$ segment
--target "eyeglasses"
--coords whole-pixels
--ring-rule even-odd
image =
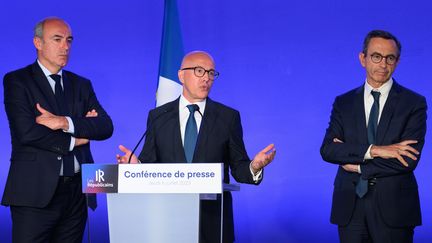
[[[194,70],[194,75],[198,77],[203,77],[206,73],[206,72],[208,73],[208,77],[210,80],[214,80],[219,76],[219,72],[216,71],[212,69],[208,70],[204,69],[203,67],[197,66],[195,67],[191,67],[180,69],[183,70]]]
[[[378,53],[374,53],[370,55],[372,62],[376,63],[380,63],[384,57],[386,64],[391,65],[395,64],[397,62],[398,58],[397,56],[393,55],[382,56],[382,55]]]

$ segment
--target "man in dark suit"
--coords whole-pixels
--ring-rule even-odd
[[[390,32],[376,30],[368,33],[364,41],[363,50],[359,55],[360,62],[366,71],[366,83],[359,87],[337,97],[333,105],[330,121],[321,149],[323,160],[340,165],[334,183],[333,202],[331,216],[331,222],[338,225],[340,241],[349,243],[366,242],[398,242],[405,243],[413,241],[414,227],[421,224],[421,216],[418,191],[414,171],[420,159],[420,153],[423,147],[426,129],[426,115],[427,105],[424,97],[398,84],[392,77],[399,60],[401,52],[401,44]]]
[[[87,217],[86,198],[81,192],[80,164],[94,162],[90,151],[89,140],[101,140],[109,138],[113,131],[112,121],[98,101],[89,80],[62,69],[67,63],[73,38],[68,24],[61,19],[52,17],[43,20],[36,25],[33,42],[37,50],[37,61],[29,66],[6,74],[4,78],[4,98],[5,108],[9,122],[12,144],[11,164],[1,204],[10,206],[12,221],[12,242],[81,242]],[[94,201],[90,206],[96,206]]]
[[[149,112],[147,124],[148,132],[143,149],[139,157],[139,161],[152,163],[163,162],[214,163],[224,162],[224,182],[229,184],[229,167],[233,177],[239,182],[253,184],[259,184],[262,179],[262,168],[272,161],[275,155],[275,149],[272,143],[256,155],[251,162],[245,149],[239,112],[222,104],[211,100],[208,96],[214,80],[218,76],[213,59],[209,54],[201,51],[196,51],[188,54],[184,57],[178,76],[183,85],[182,95],[176,100],[159,107]],[[201,201],[201,214],[200,242],[220,242],[220,201]],[[234,231],[232,205],[232,198],[230,192],[224,192],[224,215],[223,242],[234,242]],[[118,162],[123,163],[131,156],[131,151],[124,147],[119,148],[126,154],[122,156],[117,155]],[[132,162],[137,162],[138,158],[132,154]]]

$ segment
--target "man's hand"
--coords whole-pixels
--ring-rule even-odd
[[[87,144],[91,141],[90,140],[85,138],[75,138],[75,143],[74,147],[75,147]],[[92,110],[87,112],[86,117],[97,117],[98,115],[98,114],[95,109]]]
[[[75,147],[87,144],[89,143],[89,139],[81,138],[75,138],[75,143],[74,147]]]
[[[270,144],[256,155],[251,163],[251,167],[254,174],[255,174],[267,165],[274,159],[276,151],[275,146],[274,144]]]
[[[121,157],[118,153],[116,156],[117,161],[119,164],[124,163],[128,163],[130,157],[132,156],[130,163],[132,164],[136,164],[138,163],[138,159],[136,155],[134,154],[132,154],[131,150],[130,150],[124,146],[123,145],[119,145],[119,149],[125,154],[122,156]]]
[[[91,109],[93,110],[87,112],[86,115],[86,117],[97,117],[98,115],[97,111],[95,109]]]
[[[358,167],[359,167],[358,165],[354,164],[343,164],[345,165],[341,165],[341,166],[344,170],[348,172],[359,173]],[[343,141],[341,139],[335,138],[333,140],[334,143],[343,143]]]
[[[370,153],[373,158],[378,157],[385,158],[383,159],[395,158],[406,167],[408,167],[408,163],[406,161],[403,157],[404,156],[408,157],[414,160],[417,160],[417,157],[414,155],[419,155],[419,152],[414,148],[409,145],[414,144],[418,142],[415,140],[404,140],[402,142],[390,145],[382,146],[373,145],[371,148]]]
[[[358,169],[358,165],[354,164],[344,164],[346,165],[341,165],[341,166],[344,170],[348,172],[359,173]]]
[[[58,116],[53,114],[41,107],[39,103],[37,103],[36,106],[37,110],[42,114],[37,117],[36,118],[36,123],[47,127],[51,129],[52,130],[57,130],[61,129],[67,131],[69,128],[69,124],[65,116]]]

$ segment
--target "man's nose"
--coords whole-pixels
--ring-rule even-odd
[[[69,50],[71,45],[68,41],[64,40],[66,41],[62,41],[61,44],[61,48],[66,49],[64,50]]]
[[[388,64],[387,65],[387,61],[386,57],[383,57],[380,63],[379,64],[380,67],[385,68],[386,68]]]
[[[202,77],[201,78],[202,81],[206,82],[210,81],[209,74],[210,73],[206,71]]]

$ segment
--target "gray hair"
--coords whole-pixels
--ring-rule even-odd
[[[58,17],[48,17],[41,20],[35,25],[34,30],[34,37],[37,37],[42,39],[43,35],[43,31],[45,23],[48,21],[55,20],[59,20],[64,22],[64,20]]]
[[[34,30],[34,37],[37,37],[42,39],[43,33],[43,27],[46,20],[45,19],[41,21],[40,21],[35,25]]]

